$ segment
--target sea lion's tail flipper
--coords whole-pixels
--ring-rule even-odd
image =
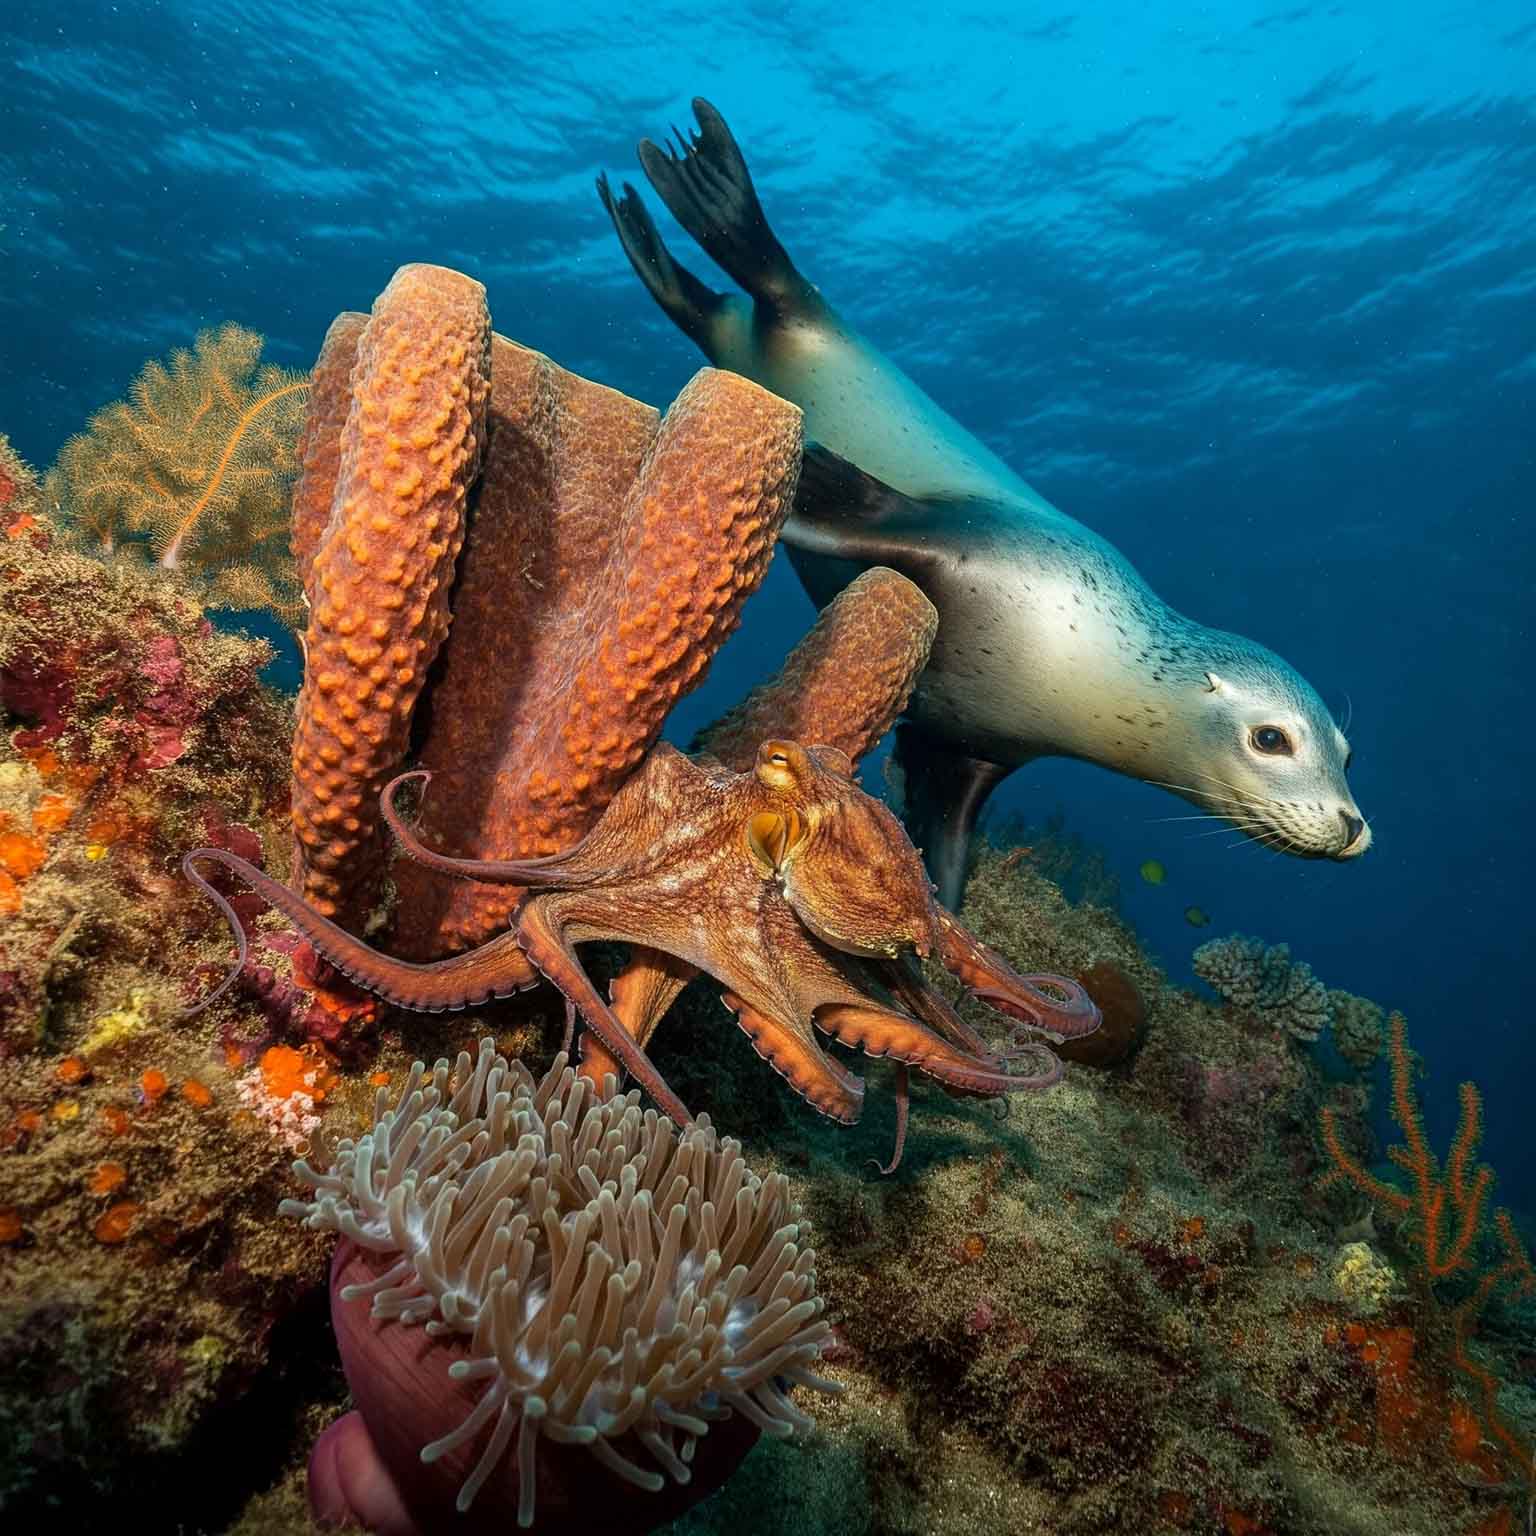
[[[708,340],[716,314],[727,300],[725,295],[712,289],[673,258],[635,188],[626,182],[616,198],[605,174],[597,178],[597,189],[631,265],[663,311],[702,349],[709,352]]]
[[[902,781],[904,820],[914,844],[921,849],[940,901],[952,911],[958,911],[962,898],[972,836],[980,810],[993,790],[1012,770],[995,762],[966,755],[907,721],[897,725],[894,756]]]
[[[700,128],[685,135],[675,129],[676,147],[662,147],[645,138],[638,147],[639,160],[653,187],[680,224],[725,272],[756,300],[772,305],[802,299],[813,292],[769,227],[739,147],[720,113],[701,97],[691,103]]]

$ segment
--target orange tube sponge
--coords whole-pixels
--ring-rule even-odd
[[[375,900],[383,866],[376,831],[379,792],[405,752],[412,710],[448,627],[448,597],[464,532],[467,496],[480,466],[489,386],[489,321],[482,284],[461,274],[425,264],[401,267],[377,302],[358,340],[349,411],[340,441],[332,512],[310,572],[311,606],[294,750],[294,818],[301,890],[320,910],[346,924],[357,925]],[[325,474],[322,455],[312,474]]]
[[[656,739],[671,705],[698,682],[764,574],[795,489],[801,450],[801,412],[739,376],[707,369],[694,376],[657,430],[655,413],[498,338],[495,351],[496,428],[442,669],[432,696],[432,724],[419,760],[437,776],[421,812],[422,837],[435,847],[461,857],[529,857],[566,850],[585,833]],[[506,925],[518,889],[443,880],[404,862],[396,869],[403,953],[428,956],[478,943]],[[519,658],[515,673],[496,665],[503,654]]]
[[[294,494],[290,541],[295,564],[303,582],[307,599],[313,603],[314,559],[330,526],[341,459],[341,439],[352,404],[351,377],[361,337],[370,317],[356,312],[343,312],[329,327],[312,373],[309,406],[297,446],[297,459],[303,469]]]
[[[701,735],[695,746],[739,772],[751,768],[762,741],[775,738],[837,747],[858,763],[892,727],[927,661],[937,627],[937,611],[918,587],[895,571],[877,567],[860,575],[831,602],[773,679],[753,690],[739,705]],[[858,668],[847,665],[852,657],[858,658]]]

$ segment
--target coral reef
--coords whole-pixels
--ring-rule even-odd
[[[1267,946],[1260,940],[1236,934],[1210,941],[1196,949],[1193,961],[1195,972],[1238,1012],[1305,1042],[1315,1041],[1332,1018],[1329,994],[1307,965],[1291,960],[1288,944]]]
[[[683,1133],[629,1095],[599,1094],[559,1058],[539,1083],[485,1039],[475,1057],[414,1066],[392,1107],[381,1089],[369,1132],[341,1142],[330,1168],[297,1167],[313,1199],[284,1201],[283,1212],[343,1238],[332,1273],[332,1311],[357,1409],[346,1428],[355,1487],[358,1462],[371,1458],[369,1505],[391,1504],[424,1530],[502,1531],[510,1525],[577,1531],[612,1525],[647,1530],[722,1483],[761,1429],[782,1437],[811,1424],[786,1393],[794,1385],[826,1387],[810,1370],[828,1333],[810,1251],[782,1174],[760,1179],[745,1166],[737,1142],[717,1139],[706,1117]],[[327,1432],[311,1461],[311,1498],[318,1508],[353,1513]],[[749,1433],[709,1430],[732,1409]],[[669,1488],[684,1497],[637,1499]],[[449,1375],[478,1385],[454,1391]]]
[[[84,558],[36,511],[0,514],[0,816],[0,1444],[0,1504],[8,1521],[72,1529],[132,1511],[150,1527],[257,1535],[312,1532],[305,1466],[320,1514],[381,1521],[380,1436],[357,1437],[378,1370],[337,1367],[326,1305],[327,1235],[277,1214],[308,1183],[309,1220],[370,1235],[383,1254],[340,1246],[331,1301],[347,1350],[418,1346],[431,1384],[382,1416],[419,1440],[452,1436],[449,1498],[495,1445],[503,1399],[489,1395],[503,1357],[466,1329],[497,1277],[484,1202],[525,1196],[525,1216],[558,1203],[567,1223],[526,1226],[530,1271],[552,1275],[525,1322],[569,1345],[610,1303],[625,1318],[645,1288],[626,1289],[657,1119],[629,1099],[604,1107],[568,1073],[535,1087],[562,1034],[559,1003],[540,990],[455,1015],[398,1018],[360,993],[246,891],[222,888],[250,960],[216,1007],[182,1016],[227,971],[228,937],[216,913],[176,873],[177,857],[199,843],[288,878],[291,707],[257,682],[264,647],[209,627],[187,571]],[[971,932],[1007,960],[1082,979],[1129,1050],[1095,1066],[1069,1064],[1053,1093],[992,1103],[918,1078],[906,1161],[892,1178],[873,1175],[892,1128],[882,1098],[852,1130],[765,1086],[761,1062],[718,1043],[729,1016],[706,984],[684,989],[666,1021],[670,1086],[743,1143],[739,1155],[696,1125],[666,1155],[706,1143],[713,1198],[650,1199],[680,1226],[670,1277],[695,1284],[705,1334],[747,1290],[717,1295],[743,1233],[802,1287],[753,1343],[815,1344],[841,1395],[816,1402],[816,1429],[759,1443],[717,1492],[674,1524],[689,1533],[1056,1531],[1324,1536],[1512,1536],[1529,1500],[1531,1309],[1528,1253],[1475,1165],[1476,1098],[1443,1166],[1404,1123],[1403,1188],[1374,1173],[1364,1082],[1328,1083],[1315,1059],[1243,1013],[1172,988],[1111,910],[1065,898],[1032,855],[980,847],[959,926],[938,935],[974,965]],[[817,738],[856,759],[920,660],[923,621],[904,586],[882,574],[822,620],[782,673],[704,740],[721,780],[754,769],[765,737]],[[633,484],[660,429],[654,416],[494,337],[484,462],[514,451],[578,493],[591,537]],[[548,1389],[501,1418],[495,1475],[469,1506],[515,1520],[530,1479],[491,1494],[528,1445],[543,1511],[566,1458],[595,1489],[607,1474],[581,1440],[618,1426],[567,1411],[616,1364],[611,1337],[586,1359],[591,1382],[545,1352]],[[589,1526],[675,1514],[675,1459],[693,1436],[696,1492],[724,1478],[752,1437],[749,1417],[719,1423],[642,1390],[636,1411],[655,1418],[618,1453],[664,1492],[613,1497]],[[349,379],[369,318],[342,316],[318,373],[294,538],[312,577],[331,528],[352,408]],[[590,948],[581,958],[629,1018],[674,1000],[688,976]],[[579,606],[562,569],[582,548],[555,540],[514,584],[539,635]],[[924,967],[954,1041],[985,1029],[988,1003],[930,955]],[[799,833],[791,816],[742,827],[742,858],[780,865]],[[1342,1229],[1319,1174],[1379,1204],[1385,1230]],[[1394,1106],[1417,1125],[1406,1041],[1394,1027]],[[495,369],[505,355],[529,403],[499,414]],[[816,1223],[815,1292],[799,1232],[779,1240],[797,1205]],[[836,686],[845,630],[869,666]],[[573,420],[626,450],[585,456]],[[468,1053],[453,1082],[411,1064]],[[897,1083],[902,1066],[874,1062],[871,1086]],[[835,1039],[823,1051],[834,1075],[851,1059]],[[454,1348],[470,1368],[439,1389]],[[664,1258],[665,1228],[651,1226],[649,1257]],[[642,664],[609,650],[621,680]],[[698,583],[724,574],[701,556]]]
[[[288,544],[288,501],[297,467],[295,448],[309,381],[302,375],[259,362],[263,338],[234,324],[199,333],[192,350],[176,349],[168,364],[148,363],[131,386],[131,400],[105,407],[63,448],[43,487],[48,513],[88,550],[152,560],[159,568],[201,578],[201,599],[215,608],[271,609],[292,624],[301,610]]]
[[[324,1257],[317,1241],[274,1242],[271,1209],[289,1187],[288,1150],[242,1108],[236,1085],[269,1033],[251,1012],[223,1031],[191,1032],[177,1024],[199,965],[220,955],[228,940],[176,874],[178,853],[191,841],[228,842],[254,853],[286,850],[288,705],[257,684],[267,646],[213,630],[195,599],[135,564],[104,564],[68,546],[40,514],[4,544],[0,593],[0,799],[3,908],[0,912],[0,1380],[0,1504],[18,1520],[58,1502],[76,1510],[150,1484],[218,1418],[225,1431],[245,1433],[243,1412],[270,1406],[273,1344],[301,1322]],[[184,1468],[189,1499],[228,1508],[209,1480]]]

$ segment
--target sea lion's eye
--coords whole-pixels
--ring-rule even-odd
[[[1251,743],[1256,751],[1265,755],[1292,755],[1293,749],[1290,739],[1284,731],[1274,726],[1260,726],[1253,729],[1250,736]]]

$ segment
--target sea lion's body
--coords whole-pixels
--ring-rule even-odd
[[[985,796],[1009,771],[1039,755],[1076,756],[1174,789],[1288,852],[1343,858],[1362,851],[1370,839],[1342,779],[1348,748],[1311,687],[1282,660],[1254,642],[1193,623],[1165,605],[1112,545],[1051,505],[841,319],[800,274],[768,228],[738,150],[717,113],[696,101],[702,131],[676,154],[642,143],[641,164],[680,222],[751,296],[717,294],[674,261],[631,187],[617,200],[599,184],[627,253],[658,302],[718,366],[742,373],[802,407],[813,442],[784,542],[811,597],[822,606],[861,570],[877,564],[896,568],[920,584],[941,615],[935,648],[897,736],[909,821],[948,902],[957,899],[968,837]],[[1290,745],[1283,766],[1252,745],[1262,731],[1279,731]]]

